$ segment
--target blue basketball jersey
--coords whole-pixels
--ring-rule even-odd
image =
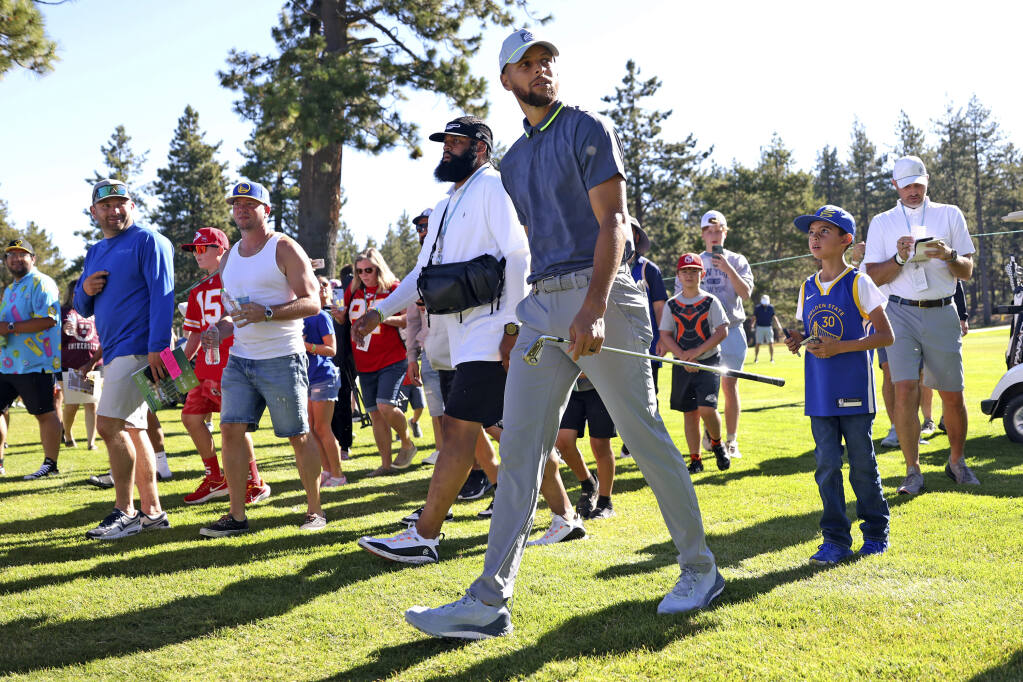
[[[810,416],[835,416],[856,414],[875,413],[876,409],[872,364],[873,351],[845,352],[824,360],[805,352],[805,415]],[[804,334],[846,340],[860,339],[871,332],[868,311],[863,310],[858,298],[857,279],[866,276],[850,266],[826,290],[821,284],[818,273],[803,282],[800,289]]]

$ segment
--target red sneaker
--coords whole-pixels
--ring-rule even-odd
[[[257,484],[249,483],[247,487],[246,504],[256,504],[266,499],[271,495],[271,487],[262,480]]]
[[[184,502],[188,504],[196,504],[205,502],[220,497],[226,497],[229,493],[227,484],[225,479],[216,480],[206,476],[194,492],[184,497]]]

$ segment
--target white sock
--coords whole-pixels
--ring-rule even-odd
[[[167,461],[167,456],[165,451],[155,452],[155,460],[158,471],[161,477],[168,478],[172,476],[172,474]]]
[[[737,434],[735,433],[729,433],[727,436],[727,441],[734,442],[735,442],[737,438]]]

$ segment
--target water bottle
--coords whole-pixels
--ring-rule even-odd
[[[220,345],[205,349],[205,361],[208,366],[218,366],[221,361],[219,346]]]

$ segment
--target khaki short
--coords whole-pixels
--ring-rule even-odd
[[[962,338],[958,315],[953,305],[931,308],[920,308],[891,302],[886,309],[894,335],[894,343],[886,349],[892,382],[919,380],[922,360],[924,385],[940,391],[956,392],[964,390],[964,377],[962,357]]]
[[[103,366],[104,384],[96,414],[100,416],[124,420],[128,428],[147,429],[148,406],[131,377],[132,373],[143,367],[148,365],[148,358],[144,355],[119,356]]]

